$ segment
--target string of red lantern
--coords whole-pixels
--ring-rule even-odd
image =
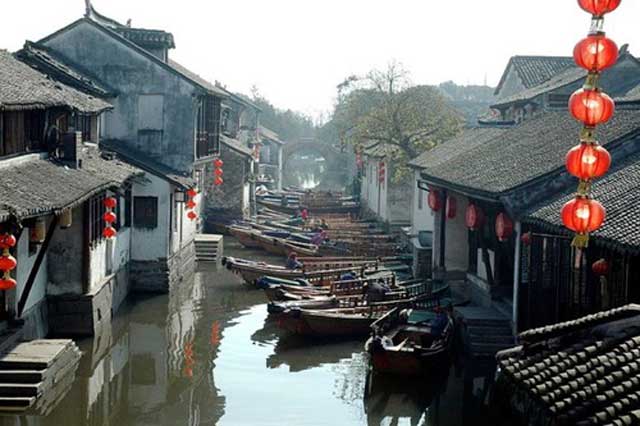
[[[224,173],[222,168],[224,164],[224,163],[220,158],[216,158],[214,161],[214,185],[217,186],[221,186],[224,182],[222,177]]]
[[[569,109],[574,118],[584,125],[580,133],[580,144],[569,151],[566,157],[566,166],[569,173],[580,180],[576,197],[564,205],[561,212],[562,221],[566,227],[576,233],[572,246],[579,248],[587,247],[590,233],[600,228],[605,219],[606,211],[600,203],[590,198],[591,185],[593,180],[603,176],[608,170],[611,164],[610,154],[598,142],[595,137],[596,126],[606,123],[613,115],[615,108],[614,101],[597,86],[602,71],[616,63],[618,56],[618,48],[612,40],[606,37],[603,29],[604,15],[616,9],[622,0],[578,0],[579,6],[592,15],[592,23],[590,33],[575,46],[573,54],[576,64],[589,72],[583,87],[572,94],[569,101]]]
[[[429,192],[427,202],[428,200],[428,204],[432,211],[437,212],[440,210],[441,206],[441,200],[440,191],[432,188]]]
[[[384,162],[382,161],[380,162],[379,163],[379,181],[381,184],[385,182],[386,174],[386,166]]]
[[[117,199],[114,197],[108,197],[104,199],[103,203],[106,209],[103,219],[105,222],[105,227],[103,231],[103,236],[108,239],[114,238],[117,234],[116,230],[113,226],[117,219],[116,215],[113,211],[117,205]]]
[[[197,192],[193,187],[186,192],[187,197],[188,195],[188,200],[186,204],[187,210],[187,218],[192,221],[196,220],[198,216],[197,214],[194,210],[197,204],[196,203],[194,199],[197,196]]]
[[[17,261],[10,253],[11,248],[15,247],[17,240],[12,234],[4,233],[6,234],[0,235],[0,249],[2,249],[2,254],[0,257],[0,268],[3,272],[2,278],[0,278],[0,290],[8,290],[16,287],[16,282],[9,273],[17,267]]]

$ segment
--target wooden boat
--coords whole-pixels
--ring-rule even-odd
[[[364,261],[356,260],[346,260],[344,261],[332,260],[328,262],[310,262],[301,269],[293,270],[281,266],[233,257],[223,257],[222,262],[223,266],[232,271],[241,275],[246,282],[250,284],[256,284],[259,279],[263,277],[270,277],[273,284],[291,284],[287,281],[306,279],[309,284],[313,284],[319,286],[327,286],[339,279],[345,274],[351,273],[361,277],[365,275],[365,272],[372,273],[382,267],[377,260],[368,260]],[[276,282],[279,278],[282,282]]]
[[[237,226],[233,225],[228,227],[228,231],[232,236],[236,237],[243,246],[247,248],[261,248],[260,243],[256,240],[255,236],[258,232],[254,230],[246,227]]]
[[[279,314],[291,309],[297,308],[318,310],[319,309],[330,309],[366,306],[369,304],[366,292],[361,287],[358,291],[348,291],[331,293],[327,295],[323,295],[304,293],[287,293],[281,297],[287,298],[287,301],[272,301],[268,303],[267,309],[270,314]],[[394,301],[398,302],[402,301],[409,302],[414,298],[428,293],[428,285],[425,283],[419,283],[409,286],[403,286],[399,287],[395,290],[385,293],[380,301],[385,302]]]
[[[255,235],[256,240],[261,248],[270,253],[283,256],[287,256],[291,253],[294,252],[300,255],[307,256],[319,256],[318,250],[318,246],[314,245],[290,240],[282,238],[269,236],[260,233]]]
[[[347,308],[325,309],[311,309],[295,308],[284,311],[278,318],[278,326],[283,329],[295,334],[320,337],[352,337],[370,334],[370,326],[377,320],[396,307],[408,308],[417,303],[426,311],[445,304],[450,305],[450,300],[444,303],[440,295],[427,294],[413,298],[408,301],[404,300],[373,303],[363,306]]]
[[[364,346],[370,358],[370,365],[375,372],[403,375],[429,375],[448,367],[451,356],[451,352],[454,333],[454,323],[450,315],[444,309],[440,315],[446,315],[446,325],[441,333],[433,334],[431,326],[437,315],[429,311],[414,311],[395,308],[376,321],[371,326],[372,335]]]

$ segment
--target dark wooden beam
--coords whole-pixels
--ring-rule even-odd
[[[439,268],[445,268],[446,242],[446,207],[447,191],[442,189],[441,196],[440,221],[440,239],[439,243],[440,247],[439,254]]]
[[[18,302],[17,316],[21,317],[27,301],[34,283],[50,244],[58,224],[59,220],[58,216],[54,215],[48,230],[44,241],[37,255],[34,263],[29,275],[23,291]]]

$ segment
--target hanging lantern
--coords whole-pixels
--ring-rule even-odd
[[[189,218],[192,221],[194,221],[198,216],[196,212],[192,210],[187,213],[188,220]]]
[[[70,208],[63,210],[59,218],[59,224],[61,229],[67,229],[71,227],[72,223],[72,210],[73,209]]]
[[[6,233],[1,235],[0,236],[0,249],[3,250],[13,248],[17,243],[15,236],[11,234]]]
[[[46,235],[46,224],[43,218],[37,218],[34,222],[30,229],[30,242],[36,244],[41,244],[44,242]]]
[[[592,127],[605,123],[612,117],[615,107],[615,103],[609,96],[598,89],[583,89],[578,90],[571,95],[569,102],[569,109],[571,113],[577,120],[582,122],[585,126]]]
[[[436,212],[440,210],[441,206],[441,200],[440,193],[439,191],[435,189],[431,189],[429,192],[428,197],[428,204],[432,211]]]
[[[7,271],[11,271],[15,269],[17,265],[17,263],[16,259],[7,252],[1,256],[0,257],[0,270]]]
[[[521,243],[522,241],[523,245],[527,246],[531,245],[532,237],[531,231],[526,233],[522,234],[521,239]]]
[[[456,217],[457,211],[457,201],[455,197],[451,196],[447,196],[446,203],[445,211],[447,219],[452,219]]]
[[[223,184],[223,182],[224,182],[222,178],[218,176],[216,176],[214,180],[214,184],[215,186],[219,186]]]
[[[485,216],[482,210],[474,204],[468,204],[465,215],[465,222],[467,227],[471,230],[476,230],[482,227],[485,220]]]
[[[385,181],[386,174],[385,163],[383,162],[379,162],[379,182],[381,183]]]
[[[222,167],[224,163],[221,159],[217,158],[214,161],[214,184],[215,186],[219,186],[223,184],[223,180],[222,177],[224,173]]]
[[[224,164],[223,160],[219,159],[221,158],[216,158],[214,161],[214,167],[217,168],[222,168]]]
[[[587,12],[595,16],[600,17],[615,10],[620,4],[622,0],[578,0],[578,3],[581,8]]]
[[[496,218],[495,227],[496,236],[500,242],[506,241],[510,238],[513,233],[513,223],[511,219],[504,213],[499,213]]]
[[[223,170],[218,168],[217,170],[216,168],[214,172],[215,176],[222,176],[223,174]]]
[[[190,199],[186,204],[187,209],[194,209],[196,207],[196,203],[192,200]]]
[[[105,198],[103,203],[105,207],[109,209],[113,209],[116,208],[117,204],[117,199],[114,197],[109,197]]]
[[[592,271],[598,276],[604,276],[608,274],[609,270],[609,264],[603,257],[592,264]]]
[[[0,290],[8,290],[16,287],[16,281],[10,277],[10,271],[14,270],[17,266],[17,261],[10,253],[10,249],[14,247],[18,243],[14,235],[6,233],[0,236],[0,247],[2,250],[2,254],[0,257],[0,270],[3,270],[3,276],[0,280]]]
[[[104,221],[109,224],[111,224],[117,221],[117,215],[112,211],[107,211],[103,216]]]
[[[570,174],[582,180],[589,180],[601,177],[607,172],[611,164],[611,157],[608,151],[597,143],[581,143],[568,152],[566,158],[566,167]]]
[[[569,229],[579,234],[588,234],[600,228],[606,216],[606,212],[603,206],[598,201],[578,196],[578,197],[566,203],[563,207],[561,213],[563,224]]]
[[[1,278],[0,281],[0,290],[4,291],[12,289],[16,287],[17,283],[14,279],[13,279],[9,277],[7,278]]]
[[[187,196],[191,198],[195,198],[197,195],[197,191],[194,189],[192,188],[187,191]]]
[[[589,71],[598,72],[610,67],[616,63],[618,56],[618,48],[615,42],[601,34],[590,35],[586,38],[580,41],[574,48],[574,59],[577,65]]]
[[[117,235],[117,231],[111,226],[106,226],[103,230],[103,237],[109,239],[113,238]]]

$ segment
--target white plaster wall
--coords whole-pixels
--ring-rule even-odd
[[[248,182],[244,184],[243,189],[243,196],[242,194],[243,199],[242,208],[243,214],[250,211],[251,190],[250,182],[249,184]]]
[[[390,214],[388,202],[389,182],[389,173],[390,171],[387,166],[385,170],[384,182],[381,183],[378,178],[380,170],[379,164],[377,165],[376,182],[379,189],[379,205],[378,216],[380,220],[386,221],[390,221]]]
[[[18,263],[15,272],[14,278],[17,282],[15,293],[15,302],[13,310],[16,311],[18,302],[24,290],[25,285],[36,259],[37,254],[40,250],[29,257],[29,240],[30,228],[25,228],[17,242],[14,256],[15,256]],[[27,311],[46,297],[46,291],[48,279],[47,267],[48,256],[46,253],[28,298],[23,312]],[[50,221],[47,219],[47,230]]]
[[[133,201],[132,212],[135,211],[135,197],[142,196],[152,196],[158,198],[158,225],[155,229],[136,228],[133,220],[131,251],[131,259],[141,261],[150,261],[167,258],[169,254],[169,221],[171,185],[166,181],[147,172],[144,176],[145,182],[141,183],[137,182],[133,184],[132,191]]]
[[[511,96],[525,89],[524,85],[518,75],[513,66],[509,66],[508,73],[506,78],[501,88],[501,89],[497,95],[497,99],[500,100]]]
[[[104,239],[90,251],[90,292],[99,288],[107,276],[115,273],[127,264],[130,260],[131,234],[131,228],[121,228],[118,232],[117,236],[111,240]],[[109,262],[111,265],[111,274],[107,270]]]
[[[487,281],[487,276],[486,269],[483,258],[481,249],[477,249],[477,276],[483,280]],[[495,252],[491,250],[486,250],[488,251],[491,269],[493,271],[495,271]]]
[[[468,203],[468,198],[456,193],[449,193],[457,199],[457,213],[455,218],[451,219],[447,218],[446,229],[445,254],[445,264],[448,271],[461,271],[466,272],[468,269],[468,259],[469,253],[468,234],[469,230],[466,226],[465,219],[465,214]]]
[[[435,223],[435,215],[428,205],[428,192],[418,188],[418,181],[420,178],[420,171],[414,171],[414,179],[413,183],[414,191],[412,206],[412,215],[411,222],[412,228],[411,232],[413,235],[417,235],[419,231],[434,231]]]
[[[174,209],[173,213],[177,219],[177,229],[173,230],[172,227],[171,254],[178,252],[183,247],[191,243],[198,231],[198,225],[201,220],[202,216],[204,197],[202,194],[202,190],[198,190],[198,194],[194,199],[196,206],[195,210],[198,215],[198,219],[192,222],[187,216],[186,203],[175,203],[170,207]],[[175,186],[171,185],[171,190],[173,194],[178,190]]]

